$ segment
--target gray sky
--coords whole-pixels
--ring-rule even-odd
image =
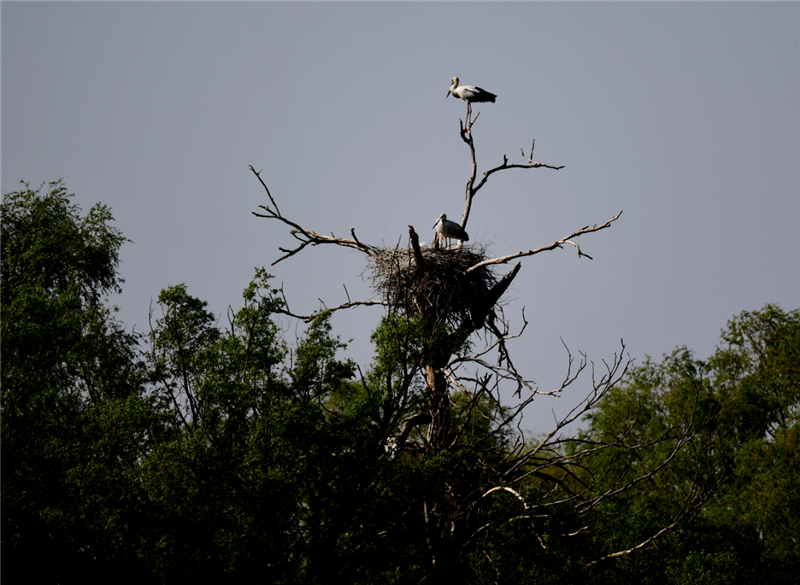
[[[465,103],[445,96],[452,76],[497,93],[497,103],[475,107],[483,113],[473,129],[481,172],[500,163],[504,154],[514,163],[536,138],[536,160],[566,168],[506,171],[493,176],[474,202],[468,232],[498,256],[545,245],[577,229],[625,212],[613,227],[578,241],[595,260],[579,259],[571,247],[527,259],[507,296],[506,314],[518,325],[523,306],[530,325],[513,349],[520,367],[547,390],[563,378],[567,358],[558,338],[597,361],[612,358],[622,338],[633,358],[656,357],[684,343],[705,359],[714,349],[728,318],[773,302],[788,310],[800,307],[799,3],[35,3],[2,1],[2,191],[62,178],[85,210],[98,200],[111,206],[119,228],[134,242],[121,250],[124,294],[116,300],[127,326],[146,331],[149,302],[165,286],[183,282],[218,315],[238,303],[255,266],[270,265],[293,240],[284,226],[250,215],[267,197],[246,165],[260,169],[285,215],[310,229],[345,237],[353,227],[362,241],[406,245],[409,223],[430,242],[431,226],[441,212],[460,218],[469,168],[468,150],[457,134]],[[371,297],[363,254],[319,246],[268,269],[285,288],[292,310],[303,313],[345,302],[344,284],[354,299]],[[338,313],[333,327],[345,339],[354,339],[348,353],[364,366],[372,355],[368,337],[383,312],[376,307]],[[525,425],[543,431],[553,416],[586,392],[588,376],[560,400],[537,401]]]

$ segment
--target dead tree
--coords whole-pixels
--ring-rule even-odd
[[[513,334],[499,301],[522,267],[518,261],[510,271],[500,276],[493,271],[497,265],[571,245],[580,257],[592,258],[576,243],[577,238],[608,228],[621,216],[621,211],[603,223],[572,230],[569,234],[548,244],[492,258],[480,242],[450,250],[420,246],[417,231],[409,225],[409,244],[406,248],[370,245],[359,240],[354,228],[347,239],[310,230],[283,215],[259,172],[250,166],[266,191],[270,203],[253,215],[285,223],[297,242],[294,248],[279,248],[282,254],[272,265],[294,256],[309,246],[329,244],[358,250],[365,254],[371,268],[373,285],[381,300],[349,300],[331,310],[377,304],[386,306],[387,314],[422,324],[418,339],[413,340],[423,349],[402,372],[399,395],[407,392],[413,378],[424,379],[426,411],[405,412],[401,409],[386,418],[386,454],[393,459],[413,452],[414,458],[450,453],[475,462],[456,471],[443,496],[431,496],[422,502],[432,574],[447,574],[449,582],[459,582],[465,557],[493,526],[480,523],[477,510],[491,498],[501,493],[511,494],[520,501],[520,518],[532,522],[556,504],[570,504],[585,517],[608,499],[625,492],[658,472],[693,435],[689,430],[673,429],[660,440],[669,441],[673,447],[660,465],[604,489],[602,477],[588,483],[577,472],[584,457],[603,449],[638,449],[646,446],[627,444],[624,435],[606,443],[575,446],[574,439],[562,436],[565,428],[593,408],[624,375],[632,359],[626,357],[624,344],[600,373],[582,354],[577,364],[567,348],[569,368],[560,386],[544,391],[516,368],[508,346],[523,333],[527,324],[522,312],[522,326]],[[556,421],[551,431],[533,445],[520,430],[521,415],[538,397],[559,395],[589,367],[591,371],[591,387],[585,399],[564,417]],[[479,175],[472,131],[461,122],[460,137],[468,147],[471,169],[466,185],[462,228],[467,226],[474,200],[495,173],[517,169],[563,169],[534,160],[534,142],[520,163],[510,163],[505,155],[501,163]],[[527,477],[538,477],[549,486],[542,502],[529,502],[515,488]],[[671,526],[697,510],[709,490],[700,483]],[[478,436],[468,422],[474,416],[490,417],[492,423]],[[500,403],[500,390],[512,387],[518,402],[511,407]],[[290,313],[286,313],[309,321],[313,316]],[[454,403],[453,392],[459,393],[459,404]],[[590,529],[588,525],[577,530],[576,534]],[[476,351],[473,342],[483,343]],[[564,448],[571,440],[573,449]]]

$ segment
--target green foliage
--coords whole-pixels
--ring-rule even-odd
[[[373,333],[371,339],[376,349],[376,354],[373,368],[376,375],[382,377],[388,374],[396,376],[404,376],[406,372],[399,372],[399,368],[418,367],[422,364],[426,348],[426,335],[427,327],[425,318],[421,315],[408,316],[393,313],[384,317],[379,325]]]
[[[771,307],[734,317],[722,334],[723,345],[706,361],[697,360],[688,348],[679,348],[658,363],[647,360],[589,414],[584,433],[555,441],[529,459],[514,459],[523,449],[511,424],[514,412],[496,401],[489,377],[475,375],[460,391],[449,393],[441,364],[469,346],[446,326],[434,326],[421,317],[387,314],[372,336],[377,355],[363,377],[353,361],[339,357],[346,344],[333,334],[329,313],[319,314],[293,348],[286,345],[277,318],[284,306],[264,269],[258,269],[237,310],[230,309],[224,324],[181,283],[161,291],[147,339],[125,331],[103,299],[121,288],[117,269],[122,238],[108,209],[98,204],[83,216],[60,181],[39,189],[7,194],[2,205],[2,539],[4,576],[57,581],[127,579],[143,582],[181,583],[206,578],[235,582],[304,583],[416,583],[441,579],[454,583],[790,583],[800,568],[800,460],[800,314]],[[426,450],[434,411],[430,379],[442,380],[442,450]],[[635,548],[669,526],[651,546]],[[632,550],[595,564],[603,555]]]
[[[130,552],[125,546],[125,528],[140,511],[132,496],[135,464],[153,437],[160,435],[164,425],[143,391],[143,366],[137,359],[138,336],[125,332],[102,302],[104,295],[120,290],[117,273],[118,251],[124,239],[110,224],[112,217],[106,206],[96,205],[84,217],[60,181],[38,190],[25,189],[5,195],[2,205],[2,433],[2,529],[5,575],[25,571],[26,578],[63,579],[91,568],[95,574],[114,570],[115,563]]]
[[[313,320],[305,336],[300,342],[294,352],[294,364],[290,373],[294,391],[302,399],[307,401],[315,399],[319,400],[339,391],[345,380],[351,379],[355,373],[355,364],[351,361],[341,362],[336,359],[336,352],[347,346],[338,339],[331,337],[330,313],[324,311]]]
[[[662,459],[671,442],[658,440],[691,426],[697,433],[692,442],[647,482],[616,500],[607,511],[614,520],[601,547],[606,550],[622,549],[657,532],[659,526],[669,525],[700,480],[717,484],[717,488],[692,523],[674,531],[658,545],[617,561],[616,567],[637,582],[682,583],[793,583],[800,563],[800,503],[796,487],[800,480],[798,457],[798,415],[800,405],[800,311],[784,312],[769,304],[758,312],[744,312],[731,320],[722,334],[723,345],[705,362],[695,359],[687,348],[679,348],[657,365],[649,360],[632,372],[624,384],[610,393],[589,418],[588,438],[628,436],[640,444],[652,444],[649,448],[621,455],[609,452],[600,457],[610,481]],[[668,576],[653,580],[653,574]]]

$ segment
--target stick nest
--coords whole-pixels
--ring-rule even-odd
[[[375,257],[371,268],[373,286],[388,302],[391,310],[411,315],[420,314],[448,322],[456,326],[470,317],[470,308],[482,300],[498,281],[487,265],[465,274],[465,270],[488,258],[484,246],[477,244],[448,250],[421,248],[426,270],[420,271],[411,248],[391,248],[380,251]]]

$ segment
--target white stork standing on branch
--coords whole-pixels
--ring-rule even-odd
[[[462,99],[468,103],[466,126],[468,132],[471,128],[472,118],[471,120],[472,112],[471,106],[472,102],[490,102],[494,103],[497,96],[479,87],[466,85],[459,85],[459,77],[453,77],[451,81],[451,85],[446,98],[451,94],[458,98]]]
[[[469,237],[466,231],[457,223],[447,219],[446,213],[442,213],[437,220],[433,227],[435,228],[436,232],[434,241],[448,239],[455,239],[459,240],[458,248],[460,247],[464,241],[469,241]]]

